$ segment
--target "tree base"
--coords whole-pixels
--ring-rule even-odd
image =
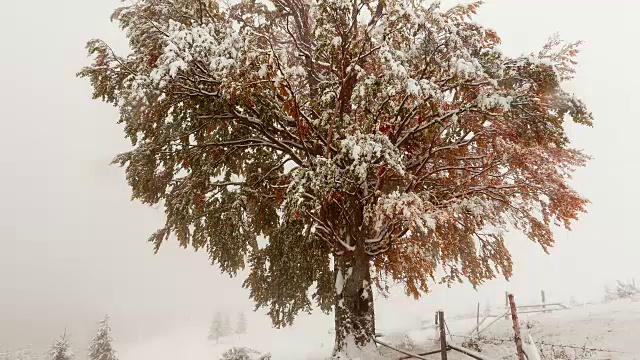
[[[368,353],[372,355],[377,353],[377,348],[375,344],[375,321],[369,264],[368,260],[364,256],[360,259],[356,256],[349,258],[343,256],[335,260],[336,274],[336,303],[334,308],[335,312],[335,344],[332,359],[363,359],[370,358]]]
[[[355,338],[351,337],[344,340],[342,351],[336,352],[331,356],[330,360],[365,360],[383,359],[376,345],[373,341],[366,344],[362,346],[356,345]]]

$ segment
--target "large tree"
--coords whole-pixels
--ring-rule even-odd
[[[553,243],[553,225],[567,226],[585,211],[586,202],[568,183],[569,174],[588,159],[582,152],[571,148],[563,125],[567,119],[590,126],[593,118],[582,102],[562,89],[561,84],[573,75],[578,43],[564,44],[554,36],[540,52],[512,58],[499,52],[497,33],[470,20],[480,4],[474,3],[441,11],[437,3],[413,0],[245,0],[225,6],[210,0],[140,0],[116,10],[113,16],[128,36],[131,52],[121,57],[99,39],[87,43],[94,62],[79,73],[91,81],[95,97],[116,105],[133,148],[113,160],[125,168],[135,200],[165,206],[166,224],[149,238],[157,250],[172,234],[183,247],[203,248],[222,271],[233,274],[248,265],[251,270],[245,284],[258,306],[267,306],[275,326],[290,325],[297,313],[310,310],[314,303],[325,311],[335,310],[336,358],[353,343],[358,349],[372,342],[375,330],[372,285],[384,290],[389,282],[401,282],[412,297],[428,292],[430,281],[454,282],[466,279],[475,286],[501,273],[508,278],[513,266],[504,241],[506,231],[519,230],[546,251]]]

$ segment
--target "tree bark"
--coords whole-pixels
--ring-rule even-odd
[[[364,246],[357,246],[356,250],[350,253],[335,257],[334,266],[336,277],[335,324],[335,343],[332,359],[348,359],[355,356],[365,348],[375,346],[375,325],[373,295],[371,283],[370,264],[368,257],[364,252]]]

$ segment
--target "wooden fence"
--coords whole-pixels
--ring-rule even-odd
[[[440,354],[441,360],[447,360],[447,352],[454,351],[461,353],[477,360],[495,360],[472,350],[466,348],[451,341],[447,341],[447,326],[443,310],[436,313],[437,324],[439,331],[439,337],[440,347],[429,351],[418,353],[414,353],[398,348],[380,340],[376,339],[376,343],[404,355],[397,360],[408,359],[413,359],[430,360],[425,357],[429,355]],[[520,333],[517,311],[518,307],[515,304],[514,295],[508,294],[509,310],[513,323],[515,347],[519,360],[525,360],[526,357],[530,360],[538,355],[536,350],[536,355],[532,354],[527,357],[524,350]],[[479,311],[478,309],[477,322],[477,326],[473,329],[471,333],[475,332],[479,333],[495,323],[495,320],[482,330],[479,330],[480,325],[490,316],[486,316],[481,322],[479,319]],[[496,320],[503,318],[500,315]],[[553,304],[545,304],[545,306],[549,306]]]

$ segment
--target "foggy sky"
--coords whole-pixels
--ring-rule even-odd
[[[240,288],[242,279],[231,279],[209,264],[206,254],[179,249],[174,243],[167,243],[155,257],[146,238],[162,224],[162,209],[153,209],[131,201],[123,170],[108,164],[115,154],[129,149],[114,108],[90,99],[91,91],[88,81],[75,78],[75,72],[88,63],[83,45],[91,38],[100,37],[120,49],[127,48],[122,33],[108,18],[120,1],[6,1],[0,14],[0,198],[0,345],[15,346],[30,343],[42,348],[67,327],[77,348],[85,348],[97,321],[106,313],[111,314],[115,339],[121,344],[134,343],[185,325],[207,323],[215,311],[249,311],[253,308],[247,291]],[[639,149],[635,141],[640,129],[638,51],[640,4],[636,1],[562,1],[488,0],[477,21],[496,30],[503,40],[501,48],[508,56],[535,51],[557,30],[565,40],[584,40],[577,77],[567,86],[586,102],[596,119],[595,128],[571,126],[569,131],[575,147],[584,149],[595,158],[575,176],[574,186],[593,202],[572,233],[557,231],[557,245],[548,256],[519,233],[509,237],[508,244],[514,255],[515,275],[509,284],[497,279],[475,292],[468,284],[449,289],[434,285],[432,294],[418,302],[403,297],[399,286],[389,300],[378,299],[376,312],[379,326],[393,327],[399,315],[418,312],[428,317],[435,308],[463,310],[475,306],[475,302],[501,304],[505,290],[513,291],[521,302],[537,301],[541,289],[545,289],[550,300],[601,300],[604,284],[640,276],[639,245],[637,232],[639,192],[637,185]],[[266,316],[257,314],[252,317],[266,323]]]

